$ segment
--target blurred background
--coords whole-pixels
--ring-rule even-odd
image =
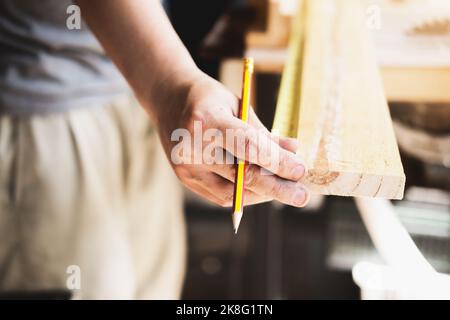
[[[275,204],[265,204],[248,208],[237,236],[231,233],[230,211],[207,205],[187,192],[186,217],[188,222],[189,252],[187,276],[182,296],[188,299],[360,299],[360,289],[352,277],[352,268],[362,261],[373,263],[372,269],[384,262],[373,245],[352,198],[340,197],[313,197],[311,203],[304,209],[296,209]],[[390,1],[369,1],[381,8],[381,24],[372,33],[389,103],[407,180],[404,200],[393,202],[393,209],[419,249],[437,271],[450,274],[450,50],[450,4],[445,1]],[[239,93],[240,85],[239,59],[247,54],[255,57],[257,66],[254,104],[259,115],[267,127],[271,128],[291,24],[296,12],[296,1],[170,0],[168,4],[168,11],[176,30],[201,68]]]
[[[402,289],[401,277],[387,266],[387,262],[374,243],[361,217],[361,210],[352,197],[312,196],[308,205],[302,210],[274,203],[268,203],[246,208],[238,235],[233,234],[230,211],[207,203],[185,189],[185,212],[188,236],[188,263],[182,298],[187,299],[322,299],[401,298],[414,296]],[[400,201],[386,201],[384,209],[392,213],[405,229],[426,259],[439,273],[450,274],[450,0],[367,0],[368,14],[380,15],[370,31],[381,73],[406,176],[405,198]],[[254,94],[253,106],[267,129],[272,127],[283,68],[288,54],[288,46],[292,23],[298,11],[298,0],[165,0],[164,5],[175,29],[201,69],[224,84],[236,94],[240,96],[242,56],[255,57]],[[45,293],[41,296],[68,298],[68,294],[62,291]],[[15,298],[14,294],[3,295],[0,291],[0,298]],[[432,286],[421,291],[426,294]]]

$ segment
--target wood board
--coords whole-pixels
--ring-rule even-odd
[[[308,0],[306,3],[307,17],[305,22],[307,31],[304,46],[303,69],[301,77],[301,92],[298,127],[298,138],[300,142],[299,154],[304,158],[309,171],[303,181],[308,189],[315,193],[331,195],[379,197],[393,199],[402,199],[404,189],[405,177],[379,72],[374,53],[369,41],[365,24],[364,13],[360,0],[337,1],[333,0]]]
[[[380,68],[386,96],[389,101],[398,102],[416,102],[439,103],[450,102],[450,92],[448,88],[450,84],[450,1],[442,0],[398,1],[392,0],[363,0],[366,17],[370,17],[373,13],[378,13],[381,20],[379,28],[370,27],[369,33],[374,43],[377,60]],[[249,45],[246,54],[255,58],[255,72],[281,73],[288,56],[287,47],[255,46]],[[374,7],[379,9],[374,11]]]
[[[388,101],[396,102],[427,103],[446,103],[450,102],[450,65],[437,67],[423,67],[379,65],[385,94]],[[281,74],[289,55],[288,49],[284,48],[280,49],[252,48],[246,51],[246,56],[252,56],[255,60],[255,72],[260,73],[266,73]]]
[[[266,15],[267,15],[266,27],[264,31],[253,31],[247,34],[246,39],[246,47],[268,47],[277,48],[284,47],[287,45],[289,38],[289,33],[292,17],[288,14],[283,13],[281,9],[282,2],[287,0],[266,0],[266,6],[261,6],[262,8],[267,7]],[[257,2],[262,2],[261,0]]]

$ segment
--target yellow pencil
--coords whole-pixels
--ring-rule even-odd
[[[235,179],[235,183],[233,207],[232,220],[235,233],[237,233],[243,215],[244,193],[245,165],[245,160],[237,159],[237,165]],[[239,113],[239,118],[244,122],[248,122],[248,112],[250,101],[251,90],[252,84],[252,78],[254,66],[254,61],[250,58],[244,58],[243,63],[244,64],[243,77],[242,94]]]

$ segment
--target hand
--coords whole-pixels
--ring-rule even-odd
[[[299,182],[305,171],[300,159],[293,153],[297,147],[296,142],[290,139],[281,139],[277,141],[260,122],[251,109],[249,123],[245,124],[237,118],[238,108],[238,99],[220,84],[199,71],[194,62],[173,29],[159,1],[155,0],[135,0],[99,1],[77,0],[83,12],[83,17],[127,80],[144,108],[155,120],[163,146],[170,160],[173,149],[177,144],[170,139],[174,130],[184,128],[193,137],[196,122],[200,123],[204,132],[211,128],[226,135],[227,129],[238,132],[243,141],[235,148],[219,141],[215,146],[219,154],[231,154],[247,160],[251,163],[247,168],[245,183],[245,204],[252,204],[274,199],[296,206],[303,206],[307,199],[307,193]],[[233,197],[235,165],[230,164],[202,162],[198,164],[177,163],[170,161],[176,174],[187,187],[213,202],[225,206],[231,206]],[[190,156],[202,158],[203,150],[189,149],[186,153]],[[271,171],[273,175],[262,174],[261,167]],[[265,155],[270,155],[270,162],[263,161]],[[256,157],[251,156],[252,149],[256,153]]]
[[[183,81],[183,85],[171,89],[167,99],[158,99],[160,103],[155,116],[164,149],[177,176],[186,187],[203,197],[219,205],[227,207],[232,206],[234,190],[235,170],[235,164],[211,162],[211,158],[205,157],[205,142],[201,148],[192,147],[187,150],[183,150],[183,159],[191,160],[195,158],[201,159],[201,163],[175,163],[173,156],[174,147],[180,142],[170,140],[174,130],[182,128],[192,136],[190,140],[194,142],[195,126],[201,126],[203,135],[209,128],[226,138],[226,130],[233,129],[233,132],[239,132],[242,143],[235,147],[231,146],[219,139],[207,143],[213,144],[215,153],[226,155],[232,155],[252,163],[246,165],[244,205],[260,203],[274,199],[286,204],[301,207],[306,204],[308,197],[307,192],[299,181],[305,173],[305,168],[300,158],[295,154],[298,144],[296,139],[284,138],[277,138],[268,131],[257,117],[253,109],[250,110],[248,124],[243,123],[238,117],[239,100],[221,84],[204,74],[199,72],[188,81]],[[276,155],[276,163],[269,163],[263,161],[261,155]],[[265,174],[263,168],[274,174]],[[255,151],[256,157],[251,155],[251,150]]]

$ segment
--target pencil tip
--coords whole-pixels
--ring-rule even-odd
[[[232,216],[234,230],[235,232],[235,234],[237,234],[240,223],[243,215],[242,211],[237,211],[239,212],[234,212]]]

